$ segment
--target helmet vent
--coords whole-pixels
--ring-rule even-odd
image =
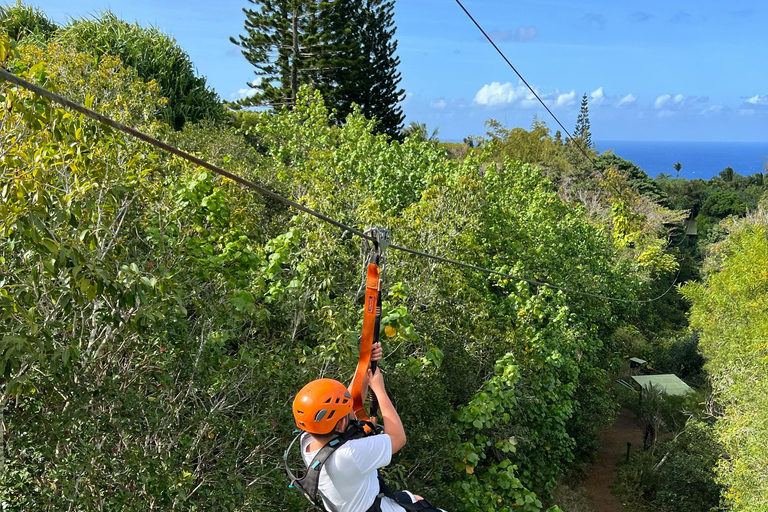
[[[350,393],[348,391],[344,393],[344,397],[350,399],[352,398]]]
[[[349,400],[345,399],[341,402],[344,404],[348,403]]]
[[[296,411],[297,414],[302,414],[303,416],[304,412],[303,411],[297,410]]]
[[[327,420],[330,420],[335,414],[336,410],[332,410],[330,414],[328,415]]]
[[[333,397],[329,398],[324,402],[327,403],[331,403],[332,399],[332,398]]]
[[[301,426],[305,426],[305,423],[303,421],[299,421],[299,423]]]
[[[340,398],[336,398],[335,402],[337,405],[340,401]]]
[[[328,410],[326,409],[322,409],[316,414],[315,419],[316,422],[320,422],[325,416],[328,412]]]

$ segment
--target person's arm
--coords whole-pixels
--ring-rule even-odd
[[[386,392],[380,367],[375,374],[371,375],[369,370],[369,377],[370,387],[377,396],[381,413],[384,423],[384,434],[390,436],[391,440],[393,454],[400,450],[406,443],[406,435],[402,423],[396,410]]]

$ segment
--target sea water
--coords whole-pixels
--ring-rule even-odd
[[[678,175],[673,166],[679,161],[682,165],[679,177],[690,179],[709,179],[717,175],[727,167],[732,167],[736,173],[746,176],[759,172],[765,172],[764,167],[768,162],[768,142],[665,142],[642,141],[596,141],[596,147],[601,153],[612,149],[617,156],[633,162],[646,172],[649,176],[654,177],[661,173],[668,173],[674,178]]]

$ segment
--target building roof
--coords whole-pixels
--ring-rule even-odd
[[[628,359],[630,360],[630,361],[639,365],[643,365],[647,363],[647,361],[643,359],[635,357],[632,357]]]
[[[663,393],[670,395],[682,396],[692,391],[692,388],[675,375],[673,374],[661,374],[657,375],[646,375],[632,376],[632,379],[642,387],[655,386],[659,387]]]

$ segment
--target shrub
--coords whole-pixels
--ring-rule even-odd
[[[57,25],[45,15],[43,11],[36,7],[23,4],[18,0],[16,4],[12,5],[0,6],[0,31],[5,31],[12,40],[18,41],[24,38],[36,39],[40,41],[48,41],[58,29]]]
[[[217,94],[207,86],[205,78],[196,76],[195,69],[188,55],[173,38],[154,27],[144,28],[135,23],[130,24],[118,18],[109,11],[88,19],[75,19],[63,28],[59,35],[62,41],[78,50],[95,56],[110,55],[119,57],[124,65],[133,68],[139,76],[146,81],[156,80],[163,96],[168,97],[168,102],[159,115],[161,120],[178,130],[186,123],[204,120],[221,120],[224,108]]]

